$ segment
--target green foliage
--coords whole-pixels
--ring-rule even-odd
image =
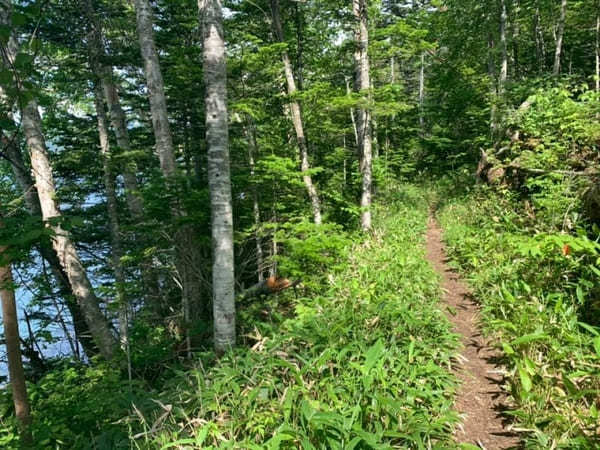
[[[28,384],[28,392],[33,414],[33,435],[36,448],[128,448],[128,440],[127,431],[118,421],[130,410],[132,402],[140,407],[144,404],[141,386],[137,381],[130,385],[123,381],[121,372],[102,365],[94,367],[75,366],[65,362],[34,384]],[[19,448],[12,407],[12,398],[4,389],[0,404],[0,440],[2,448],[11,449]]]
[[[539,232],[540,226],[550,230],[549,226],[540,221],[532,225],[532,218],[527,216],[526,201],[519,202],[506,194],[495,194],[487,190],[481,190],[464,197],[449,201],[440,213],[450,254],[458,267],[469,275],[477,296],[482,302],[484,327],[498,338],[508,367],[509,388],[515,408],[511,413],[521,428],[529,431],[528,444],[531,448],[563,447],[568,448],[592,448],[598,445],[598,396],[600,392],[600,339],[600,309],[598,303],[600,280],[600,245],[583,232],[569,234],[556,231]]]
[[[427,201],[409,186],[401,186],[389,195],[386,208],[379,208],[377,232],[363,244],[334,241],[338,264],[320,266],[325,260],[316,246],[317,238],[330,239],[333,235],[314,230],[314,226],[302,223],[290,229],[304,232],[308,243],[290,242],[287,248],[322,271],[328,270],[328,280],[322,283],[319,295],[292,300],[288,297],[270,305],[269,321],[256,323],[256,328],[244,336],[251,349],[240,348],[215,362],[206,354],[195,369],[178,374],[158,396],[163,405],[173,405],[167,415],[162,407],[153,416],[143,418],[147,431],[156,422],[159,429],[137,438],[134,444],[141,448],[168,448],[185,445],[213,448],[273,449],[278,448],[361,449],[406,446],[417,448],[448,448],[452,446],[450,428],[456,417],[452,409],[453,380],[448,370],[456,340],[436,303],[439,294],[436,277],[424,259],[422,247]],[[293,309],[288,317],[280,315],[283,307],[291,302]]]

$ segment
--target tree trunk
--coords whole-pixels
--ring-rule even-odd
[[[498,94],[502,103],[504,99],[505,87],[508,76],[508,52],[506,31],[507,25],[507,13],[506,0],[501,0],[500,30],[501,61],[501,64],[498,82]]]
[[[561,0],[560,15],[557,30],[555,55],[553,71],[553,75],[557,76],[560,74],[563,40],[565,24],[566,16],[567,4],[567,0]]]
[[[291,114],[300,154],[301,165],[301,169],[303,173],[303,180],[306,187],[311,204],[314,221],[317,225],[322,223],[321,210],[321,205],[317,190],[309,173],[310,167],[308,156],[308,148],[305,135],[300,105],[298,101],[294,100],[290,103]],[[288,53],[285,49],[282,53],[282,58],[287,85],[288,96],[292,96],[297,90],[293,70]],[[279,0],[271,0],[271,8],[274,34],[279,43],[285,43],[280,15]]]
[[[10,386],[12,391],[16,417],[19,425],[21,441],[25,449],[32,444],[32,438],[30,426],[32,421],[31,417],[21,353],[18,321],[11,268],[6,253],[7,247],[0,247],[0,295],[2,303],[2,313],[4,329],[4,337],[6,348]]]
[[[135,0],[137,28],[147,85],[151,112],[153,130],[162,173],[169,182],[174,183],[174,177],[176,173],[176,162],[171,130],[168,119],[167,105],[162,74],[157,51],[154,40],[152,10],[148,0]],[[187,225],[180,228],[175,234],[176,265],[182,282],[182,300],[185,319],[188,325],[194,314],[200,309],[198,303],[201,293],[201,282],[198,275],[196,263],[201,259],[198,252],[193,228]],[[174,199],[171,205],[171,212],[176,217],[182,217],[186,214]],[[188,334],[188,355],[191,350],[191,340]]]
[[[596,80],[595,86],[597,94],[600,91],[600,13],[596,17],[596,46],[595,50],[596,60]],[[600,4],[599,9],[600,11]]]
[[[254,226],[254,234],[256,246],[256,261],[258,282],[262,282],[264,279],[264,258],[262,244],[262,240],[260,232],[261,221],[260,212],[258,191],[257,190],[256,185],[252,184],[251,188],[252,192]],[[258,147],[256,137],[256,131],[251,119],[249,119],[249,124],[244,127],[244,133],[248,142],[248,155],[251,179],[254,180],[255,176],[255,159],[258,151]]]
[[[233,222],[229,153],[228,144],[228,125],[226,75],[226,59],[221,0],[198,0],[202,23],[203,45],[203,65],[205,86],[206,128],[206,139],[208,147],[208,170],[211,205],[213,260],[212,280],[213,286],[214,345],[216,353],[222,353],[234,346],[236,338],[235,318],[234,280]]]
[[[164,91],[164,84],[157,52],[154,40],[152,10],[148,0],[135,0],[135,5],[137,24],[137,29],[146,78],[151,111],[152,121],[157,150],[163,175],[168,178],[175,174],[176,168],[172,136],[168,119],[166,98]]]
[[[543,50],[543,45],[542,41],[543,37],[542,32],[540,10],[538,5],[536,4],[534,19],[534,29],[536,48],[536,58],[538,65],[538,70],[540,73],[543,71],[544,61],[545,56]]]
[[[101,311],[96,297],[86,272],[68,232],[62,229],[60,222],[62,216],[56,202],[56,194],[54,180],[42,130],[41,120],[36,100],[27,100],[27,103],[20,99],[21,120],[25,138],[30,154],[31,165],[35,180],[43,219],[46,224],[53,232],[52,243],[62,268],[67,276],[77,302],[80,307],[93,339],[101,354],[108,360],[112,359],[117,348],[116,340],[111,331],[108,321]],[[18,46],[15,36],[11,34],[9,42],[2,57],[3,67],[8,68],[13,66],[18,50]],[[2,10],[1,23],[6,26],[11,26],[11,12],[10,7]]]
[[[126,353],[128,361],[128,375],[131,380],[131,371],[128,329],[129,304],[125,292],[125,286],[126,280],[121,260],[124,254],[122,246],[121,235],[118,214],[118,205],[111,159],[111,152],[108,131],[108,121],[102,99],[102,88],[97,83],[94,94],[99,136],[100,150],[103,166],[103,179],[107,201],[107,209],[112,251],[111,257],[116,287],[117,298],[116,300],[119,312],[119,330],[121,346]]]
[[[110,119],[116,138],[117,144],[122,152],[131,152],[131,147],[125,114],[121,106],[117,88],[114,81],[114,75],[111,67],[105,65],[102,61],[105,55],[101,25],[96,16],[91,0],[81,0],[82,8],[89,22],[88,45],[92,70],[101,83],[105,99],[108,106]],[[123,178],[126,191],[127,205],[133,219],[137,221],[143,220],[143,203],[140,196],[136,176],[137,167],[134,161],[128,161],[123,167]]]
[[[420,59],[419,85],[419,123],[421,132],[421,136],[424,137],[425,133],[424,107],[425,91],[425,53],[422,51]]]
[[[52,241],[62,267],[67,276],[95,343],[104,357],[109,360],[114,357],[117,346],[117,342],[111,331],[108,321],[100,309],[97,298],[75,247],[68,232],[63,229],[59,223],[62,216],[56,204],[56,192],[50,163],[41,127],[41,122],[36,101],[32,99],[21,111],[23,128],[30,154],[31,163],[39,196],[43,219],[53,232]]]
[[[361,218],[361,224],[363,231],[371,230],[372,174],[372,135],[370,110],[363,108],[358,108],[357,123],[359,142],[359,152],[362,156],[361,170],[362,174],[362,192],[360,205],[362,209]],[[369,98],[370,80],[368,50],[368,13],[366,0],[353,0],[353,14],[356,22],[355,27],[355,49],[354,53],[355,73],[355,90]]]
[[[51,245],[41,242],[39,248],[40,254],[48,264],[58,285],[60,294],[71,314],[76,339],[80,342],[87,356],[91,357],[98,354],[98,349],[95,345],[90,333],[81,309],[77,303],[73,294],[73,290],[68,278],[61,265],[58,257]],[[35,185],[25,165],[21,151],[17,143],[3,135],[2,142],[6,153],[9,159],[17,182],[23,194],[28,211],[33,216],[42,218],[40,203]]]

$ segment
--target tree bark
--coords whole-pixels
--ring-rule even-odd
[[[108,121],[102,99],[102,87],[96,83],[94,95],[97,118],[100,148],[100,153],[103,165],[103,179],[107,201],[108,220],[112,250],[111,257],[115,280],[117,297],[116,301],[119,313],[119,331],[121,347],[125,352],[128,360],[128,375],[131,380],[131,370],[128,325],[129,307],[125,292],[125,274],[121,260],[124,255],[122,244],[120,227],[118,215],[118,205],[111,159],[111,153],[108,130]]]
[[[564,31],[565,25],[567,5],[567,0],[561,0],[560,15],[558,23],[555,54],[553,70],[553,74],[557,77],[560,73],[562,52]]]
[[[258,282],[262,282],[264,279],[264,257],[262,245],[262,240],[260,232],[261,221],[260,212],[258,191],[257,190],[256,185],[252,184],[251,188],[252,192],[254,227],[254,233],[256,248],[256,261]],[[244,127],[244,133],[248,142],[248,156],[250,171],[250,176],[253,181],[255,177],[255,159],[257,155],[258,149],[254,124],[251,119],[248,119],[249,124]]]
[[[600,12],[596,17],[596,45],[595,49],[596,63],[596,77],[595,84],[596,92],[600,92]],[[600,4],[599,6],[599,12],[600,10]]]
[[[121,106],[118,91],[114,81],[114,76],[112,68],[104,64],[103,60],[106,56],[104,50],[102,28],[98,20],[91,0],[81,0],[81,6],[89,23],[88,42],[88,48],[90,55],[90,62],[93,72],[101,82],[103,92],[109,111],[110,121],[116,137],[117,144],[122,152],[131,152],[131,146],[125,114]],[[128,161],[123,167],[123,178],[126,191],[126,197],[128,208],[133,219],[139,221],[143,220],[143,202],[140,196],[136,177],[137,165],[132,161]]]
[[[36,101],[31,99],[21,110],[23,128],[30,154],[31,163],[34,174],[39,196],[43,219],[53,232],[52,240],[54,249],[73,289],[73,293],[81,309],[95,343],[104,357],[109,360],[114,357],[117,345],[107,320],[100,309],[97,298],[75,247],[68,232],[62,228],[59,222],[62,216],[56,203],[56,192],[50,163],[41,127],[41,122]]]
[[[32,444],[31,425],[32,421],[22,360],[16,305],[11,267],[6,254],[7,248],[0,246],[0,295],[2,303],[2,313],[4,329],[4,335],[8,364],[9,379],[12,391],[16,417],[19,424],[20,436],[23,447],[27,447]]]
[[[100,309],[97,298],[69,233],[64,230],[59,223],[62,218],[61,213],[56,203],[56,193],[53,175],[44,137],[37,103],[35,99],[23,101],[19,98],[22,126],[30,154],[30,159],[38,193],[43,220],[53,232],[52,241],[53,247],[59,259],[60,264],[67,276],[77,302],[80,307],[93,339],[101,354],[108,360],[112,359],[117,348],[116,340],[111,331],[108,321]],[[18,43],[11,32],[10,41],[2,58],[3,68],[11,68],[18,52]],[[9,27],[12,25],[10,4],[2,3],[1,24]]]
[[[152,10],[148,0],[135,0],[135,5],[137,24],[137,29],[146,78],[152,118],[152,122],[156,144],[156,149],[159,157],[161,169],[166,178],[172,177],[176,170],[176,165],[171,131],[168,119],[166,99],[164,89],[164,84],[157,52],[154,40]]]
[[[419,84],[419,123],[421,132],[421,136],[424,137],[425,133],[424,107],[425,91],[425,53],[422,51],[420,59]]]
[[[362,190],[360,205],[362,209],[361,216],[361,226],[364,231],[370,230],[372,225],[371,213],[372,193],[372,144],[371,115],[369,110],[363,107],[358,109],[356,118],[359,138],[359,152],[361,156]],[[354,62],[355,66],[355,90],[365,96],[364,101],[368,102],[369,98],[370,80],[368,50],[368,13],[366,0],[353,0],[353,14],[356,22],[354,34],[355,40]]]
[[[321,208],[321,204],[316,187],[309,172],[310,166],[308,155],[308,148],[305,134],[300,105],[297,100],[292,100],[290,104],[290,109],[299,149],[301,164],[301,169],[303,173],[303,181],[307,190],[312,209],[314,223],[318,225],[322,223]],[[289,97],[298,91],[297,89],[291,62],[287,50],[282,51],[282,58],[287,85],[287,90]],[[279,0],[271,0],[271,6],[273,31],[278,42],[285,43],[280,15]]]
[[[508,58],[507,35],[506,31],[508,14],[507,16],[506,0],[501,0],[500,29],[501,64],[498,82],[498,94],[500,98],[500,101],[504,101],[505,87],[508,76]]]
[[[176,174],[176,162],[171,130],[169,124],[166,98],[163,79],[158,54],[154,40],[153,21],[153,12],[148,0],[135,0],[137,29],[148,90],[153,130],[162,173],[169,182],[174,183],[174,178]],[[198,275],[196,264],[200,259],[197,247],[194,243],[195,237],[193,227],[185,225],[175,232],[175,247],[177,269],[180,275],[183,289],[182,296],[183,309],[186,322],[191,320],[193,313],[200,309],[198,303],[201,293],[201,282]],[[171,205],[171,212],[176,217],[185,217],[185,213],[174,199]],[[188,336],[188,354],[191,349],[190,336]]]
[[[58,285],[60,294],[71,314],[76,339],[80,342],[87,356],[91,357],[98,354],[98,349],[95,345],[90,333],[81,309],[77,303],[73,294],[73,290],[68,278],[60,263],[58,256],[51,245],[41,242],[39,249],[41,255],[48,264]],[[27,209],[32,216],[42,218],[42,213],[36,187],[25,165],[21,151],[17,143],[3,135],[2,141],[18,185],[23,193]]]
[[[206,137],[208,148],[208,170],[211,206],[213,259],[213,271],[212,276],[213,288],[214,344],[216,353],[223,353],[235,345],[236,335],[235,322],[234,274],[233,229],[232,203],[228,138],[228,124],[226,75],[226,59],[221,0],[199,0],[198,4],[201,15],[203,42],[203,65],[205,85],[206,129]]]

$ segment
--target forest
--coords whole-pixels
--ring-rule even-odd
[[[0,295],[3,309],[0,355],[0,449],[40,449],[586,449],[600,449],[600,0],[0,0]]]

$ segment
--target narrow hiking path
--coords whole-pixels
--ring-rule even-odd
[[[441,239],[442,231],[438,223],[434,218],[430,218],[428,225],[426,249],[427,258],[442,278],[443,301],[447,306],[447,316],[454,326],[454,331],[460,334],[463,347],[456,370],[456,374],[461,383],[456,399],[455,408],[463,420],[456,431],[455,436],[458,442],[465,442],[488,450],[518,448],[519,440],[515,433],[511,432],[503,422],[502,412],[505,408],[506,396],[501,387],[503,378],[502,369],[494,362],[497,354],[488,344],[482,335],[478,325],[479,307],[471,296],[468,288],[458,275],[447,266],[444,245]]]

